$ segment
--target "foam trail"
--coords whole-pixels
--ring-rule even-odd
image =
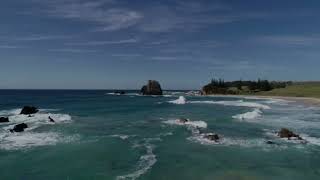
[[[184,96],[180,96],[178,99],[171,101],[169,101],[169,103],[176,104],[181,104],[179,105],[186,104],[186,98]]]
[[[172,120],[164,121],[164,123],[174,125],[186,126],[190,126],[195,128],[199,127],[200,128],[207,128],[207,123],[203,121],[190,121],[190,120],[184,123],[180,122],[179,119],[174,119],[176,120]]]
[[[228,106],[233,106],[244,107],[248,107],[264,109],[272,109],[269,106],[254,102],[246,102],[242,100],[238,100],[240,101],[191,101],[188,103],[199,104],[214,104]]]
[[[153,147],[151,144],[147,143],[144,145],[146,148],[146,154],[141,156],[138,163],[136,168],[137,170],[132,173],[125,175],[119,176],[116,178],[117,180],[130,179],[134,180],[138,178],[142,175],[146,173],[149,169],[151,169],[153,165],[157,162],[156,156],[157,155],[153,154]]]
[[[245,120],[253,120],[258,118],[262,116],[262,112],[261,110],[257,108],[258,109],[255,109],[252,111],[241,114],[240,114],[233,116],[231,116],[235,119],[242,120],[240,121]]]

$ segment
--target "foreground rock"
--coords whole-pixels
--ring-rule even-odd
[[[285,128],[283,128],[278,132],[278,136],[281,138],[288,138],[286,139],[291,140],[291,138],[293,138],[299,140],[304,140],[297,134],[296,134],[289,130]]]
[[[26,106],[21,110],[20,114],[28,115],[37,113],[39,111],[36,107],[30,106]]]
[[[7,117],[0,117],[0,123],[2,123],[9,122],[9,118]]]
[[[10,132],[23,132],[24,130],[24,129],[28,128],[27,124],[23,123],[15,125],[13,129],[10,130]]]
[[[217,142],[221,139],[220,138],[217,134],[209,133],[207,135],[206,133],[203,137],[211,141],[213,141]]]
[[[144,95],[163,95],[163,92],[160,85],[158,81],[153,80],[149,80],[147,85],[146,85],[142,87],[141,92]]]

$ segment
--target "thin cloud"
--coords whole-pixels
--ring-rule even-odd
[[[71,38],[70,36],[60,35],[31,35],[33,36],[21,37],[13,38],[14,40],[21,41],[36,41],[51,40],[66,39]]]
[[[0,45],[0,49],[16,49],[21,47],[9,45]]]
[[[269,36],[261,36],[253,39],[254,41],[254,42],[267,44],[278,45],[299,46],[309,46],[317,44],[320,44],[320,36],[316,35],[305,36],[299,35],[271,35]]]
[[[40,1],[36,1],[36,2],[45,4],[47,9],[42,11],[50,16],[59,18],[90,22],[95,23],[99,26],[98,30],[103,31],[113,31],[127,28],[136,24],[143,16],[142,14],[136,11],[125,8],[106,8],[105,4],[110,6],[110,3],[114,3],[116,1],[95,1],[87,2],[76,0],[55,0],[53,1],[44,0]]]
[[[98,52],[97,50],[93,50],[79,49],[70,49],[66,48],[68,49],[50,49],[47,51],[54,52],[69,53],[93,53]]]
[[[112,41],[96,41],[82,42],[78,42],[66,43],[66,45],[75,46],[95,46],[108,45],[112,45],[129,44],[137,43],[140,41],[137,39],[131,38],[133,39],[127,39]]]

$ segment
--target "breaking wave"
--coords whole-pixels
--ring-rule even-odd
[[[262,104],[254,102],[246,102],[242,100],[237,100],[239,101],[190,101],[187,103],[200,104],[214,104],[227,106],[231,106],[246,107],[256,108],[265,109],[272,109],[269,106]]]
[[[257,119],[258,118],[262,116],[262,111],[259,109],[257,108],[252,111],[241,114],[239,114],[231,117],[235,118],[233,119],[239,119],[237,120],[243,121],[248,120],[248,121]]]
[[[0,149],[9,150],[16,150],[22,148],[27,148],[36,146],[53,145],[59,142],[65,142],[69,137],[63,137],[58,134],[53,132],[49,132],[43,133],[34,132],[32,131],[44,125],[51,125],[70,122],[72,121],[71,115],[66,114],[52,113],[48,111],[59,111],[55,109],[42,109],[37,113],[30,116],[26,115],[20,115],[21,109],[13,109],[11,110],[4,110],[0,111],[0,116],[5,116],[9,118],[9,122],[0,124]],[[20,123],[25,123],[29,126],[25,130],[25,132],[17,133],[12,133],[8,131],[16,125]],[[54,123],[49,121],[49,115],[55,121]]]
[[[186,98],[183,96],[179,96],[179,98],[175,100],[169,101],[169,103],[176,104],[186,104]]]

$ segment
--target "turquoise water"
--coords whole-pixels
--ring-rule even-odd
[[[133,91],[126,95],[120,96],[114,95],[107,91],[17,91],[9,90],[0,92],[0,116],[9,116],[11,123],[0,124],[0,180],[84,180],[132,179],[159,180],[207,180],[276,179],[287,180],[298,179],[320,179],[320,109],[315,107],[307,107],[296,102],[291,102],[274,99],[262,99],[227,97],[205,97],[189,96],[182,92],[166,92],[166,96],[139,96]],[[286,127],[300,134],[309,143],[305,144],[294,140],[290,141],[278,138],[275,134],[281,127]],[[41,109],[40,113],[30,118],[18,114],[20,108],[25,105],[35,105]],[[18,122],[26,122],[30,127],[23,133],[9,133],[8,129]],[[217,143],[208,141],[199,133],[198,128],[203,133],[217,133],[223,138]],[[177,121],[178,117],[191,119],[187,124],[182,124]],[[47,118],[49,115],[55,119],[57,123],[50,123]],[[272,140],[276,144],[267,144],[266,140]],[[185,96],[186,102],[182,97],[178,100],[179,96]]]

